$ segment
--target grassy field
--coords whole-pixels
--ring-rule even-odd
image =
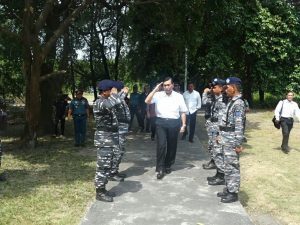
[[[294,123],[294,127],[291,133],[289,145],[292,149],[289,154],[285,154],[280,150],[281,140],[281,130],[277,130],[273,125],[271,121],[273,114],[271,111],[253,111],[247,115],[247,130],[246,134],[248,138],[248,142],[245,146],[245,150],[242,154],[241,159],[241,172],[242,176],[241,191],[241,201],[250,214],[256,215],[259,214],[267,214],[272,216],[278,220],[283,224],[296,225],[300,225],[300,169],[299,165],[300,159],[300,144],[299,140],[300,128],[300,123]]]
[[[12,132],[9,137],[4,137],[5,154],[2,167],[8,173],[8,181],[0,183],[0,224],[66,224],[71,225],[79,223],[89,205],[94,199],[94,192],[93,181],[95,169],[95,153],[93,147],[81,149],[73,147],[73,130],[72,123],[68,120],[66,129],[67,139],[47,137],[41,138],[37,149],[30,151],[19,148],[19,144],[14,135],[18,129],[15,125],[11,127]],[[241,156],[241,168],[242,178],[240,199],[250,215],[264,214],[271,215],[283,224],[300,225],[300,169],[299,165],[300,159],[300,145],[299,141],[300,123],[295,123],[290,139],[292,150],[289,155],[282,153],[279,147],[281,143],[281,131],[276,130],[270,121],[273,115],[271,111],[253,111],[248,114],[247,133],[248,141]],[[92,146],[92,124],[89,124],[88,142],[88,146]]]

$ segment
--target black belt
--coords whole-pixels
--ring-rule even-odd
[[[220,131],[231,132],[235,131],[235,127],[231,127],[219,126]]]
[[[86,114],[74,114],[74,116],[83,117],[81,116],[86,116]]]
[[[293,118],[291,117],[281,117],[281,118],[289,120],[293,120]]]
[[[218,118],[213,117],[209,120],[212,122],[218,122]]]

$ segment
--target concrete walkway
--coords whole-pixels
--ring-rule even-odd
[[[193,144],[186,141],[179,140],[176,162],[173,168],[173,172],[165,177],[161,180],[157,180],[155,172],[156,148],[156,142],[150,140],[150,135],[147,133],[129,135],[127,145],[127,152],[122,164],[120,171],[126,173],[128,177],[122,183],[109,182],[107,189],[116,192],[116,196],[113,203],[107,203],[95,201],[91,206],[80,224],[85,225],[193,225],[253,225],[244,209],[239,202],[227,204],[220,203],[220,198],[216,197],[217,192],[222,190],[224,186],[208,186],[206,177],[214,175],[215,171],[207,171],[202,169],[202,164],[208,159],[202,144],[196,136]]]

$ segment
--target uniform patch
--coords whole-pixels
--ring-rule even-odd
[[[237,111],[236,113],[235,111],[235,116],[238,117],[239,117],[243,114],[239,111]]]

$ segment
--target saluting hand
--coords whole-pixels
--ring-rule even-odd
[[[127,87],[125,87],[121,90],[126,94],[128,94],[129,90],[129,88]]]
[[[112,95],[113,94],[117,94],[118,92],[116,88],[114,86],[111,90]]]
[[[163,85],[163,82],[159,83],[155,88],[154,91],[156,92],[160,90],[162,85]]]

